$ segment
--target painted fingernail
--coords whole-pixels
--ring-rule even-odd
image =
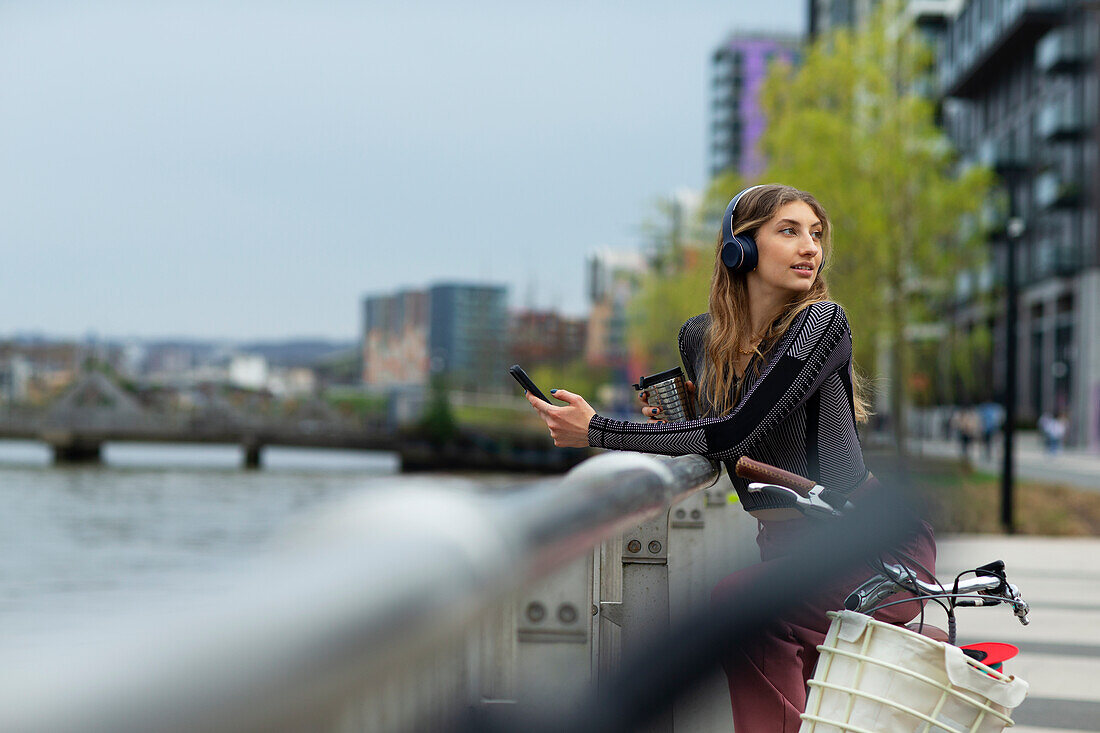
[[[559,390],[555,389],[551,389],[550,392],[552,394],[556,393]]]

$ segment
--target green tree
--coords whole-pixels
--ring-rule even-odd
[[[670,207],[667,201],[657,202],[656,221],[648,221],[644,227],[653,250],[651,269],[643,276],[639,289],[628,306],[628,338],[633,349],[642,356],[648,368],[658,370],[670,368],[680,362],[676,339],[680,326],[689,318],[707,310],[719,221],[729,201],[746,183],[737,173],[727,172],[712,179],[697,210],[688,217]]]
[[[676,337],[683,322],[692,316],[707,311],[709,287],[713,267],[712,252],[698,247],[691,247],[684,250],[685,261],[678,271],[663,275],[651,272],[644,277],[639,291],[631,300],[628,310],[628,337],[636,352],[640,353],[649,369],[661,370],[670,368],[680,363]]]
[[[440,375],[435,375],[431,378],[428,399],[418,425],[419,432],[435,446],[440,447],[452,441],[458,433],[458,426],[449,401],[447,383],[444,377]]]
[[[993,182],[989,169],[959,166],[957,157],[936,122],[934,105],[917,91],[927,84],[932,55],[910,22],[888,1],[859,30],[840,29],[809,46],[799,69],[776,63],[770,71],[760,102],[769,123],[760,143],[769,165],[763,180],[780,181],[814,193],[829,212],[833,227],[834,249],[829,277],[832,292],[845,306],[855,327],[856,360],[866,367],[873,366],[877,346],[884,338],[890,347],[890,414],[899,451],[904,449],[910,346],[905,331],[929,315],[925,304],[951,287],[953,274],[962,268],[975,266],[984,252],[981,233],[974,223]]]
[[[950,389],[944,396],[944,402],[976,403],[991,400],[993,396],[991,383],[992,361],[992,334],[986,325],[978,325],[967,331],[955,329],[950,333],[944,345],[948,362],[948,373],[945,381]]]

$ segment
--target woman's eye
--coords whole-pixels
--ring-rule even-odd
[[[796,233],[792,227],[788,227],[781,230],[781,233],[787,233],[793,235]]]
[[[811,234],[815,239],[819,240],[823,237],[823,232],[821,231],[815,231]]]

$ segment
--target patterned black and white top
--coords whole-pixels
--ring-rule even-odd
[[[698,454],[724,461],[746,511],[770,507],[766,500],[747,491],[747,482],[734,476],[733,465],[742,455],[806,476],[831,489],[849,493],[868,476],[857,433],[852,393],[852,350],[850,329],[843,309],[835,302],[820,302],[803,310],[776,346],[766,356],[766,363],[755,377],[750,375],[737,405],[728,415],[674,423],[638,423],[618,421],[595,415],[589,423],[588,438],[590,446],[671,455]],[[689,319],[680,330],[679,343],[686,374],[695,382],[705,359],[705,335],[710,315],[704,314]]]

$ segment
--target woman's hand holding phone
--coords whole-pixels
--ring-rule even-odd
[[[546,423],[557,447],[588,447],[588,426],[595,411],[581,396],[561,389],[551,390],[551,395],[556,399],[566,402],[566,406],[551,405],[539,399],[529,392],[525,396]]]
[[[638,399],[642,402],[643,406],[641,410],[642,415],[649,418],[648,422],[657,422],[661,420],[657,417],[661,411],[661,407],[650,406],[648,399],[648,392],[644,390],[638,393]],[[685,380],[685,387],[693,398],[695,394],[695,386],[693,382],[689,380]]]

